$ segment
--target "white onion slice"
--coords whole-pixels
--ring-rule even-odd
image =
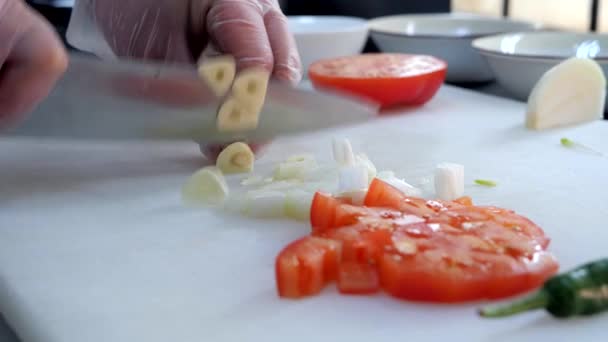
[[[413,186],[401,179],[394,177],[392,178],[386,179],[385,182],[396,188],[402,192],[407,196],[414,197],[421,197],[422,195],[422,190]]]
[[[287,192],[285,203],[285,214],[290,218],[300,221],[308,221],[310,217],[310,210],[314,193],[298,189],[294,189]]]
[[[334,159],[338,165],[345,165],[347,166],[355,164],[355,157],[352,148],[352,146],[349,140],[344,138],[342,139],[335,138],[332,143],[333,151],[333,155]]]
[[[364,204],[364,200],[367,194],[367,189],[363,189],[359,190],[356,190],[343,193],[340,194],[339,197],[349,199],[353,205],[362,205]]]
[[[248,216],[259,218],[277,218],[284,217],[284,211],[286,196],[285,192],[279,191],[251,191],[246,194],[246,202],[244,210],[244,213]]]
[[[365,167],[367,171],[368,177],[368,184],[372,182],[373,180],[377,175],[377,170],[375,166],[368,157],[364,154],[358,154],[356,157],[356,164]]]
[[[369,183],[367,178],[368,176],[366,168],[360,165],[344,166],[340,170],[338,182],[338,193],[345,193],[362,190],[367,188]]]
[[[278,165],[275,170],[274,175],[274,179],[278,180],[297,179],[303,179],[305,175],[309,172],[318,168],[317,162],[313,159],[302,159],[304,160],[291,161],[283,162]]]
[[[382,180],[393,178],[396,178],[396,176],[394,172],[392,171],[385,170],[383,171],[378,172],[376,177]]]
[[[438,165],[435,171],[435,186],[436,196],[440,199],[448,201],[454,200],[464,195],[464,166],[459,164],[449,163],[443,163]]]

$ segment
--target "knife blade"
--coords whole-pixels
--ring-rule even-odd
[[[182,140],[188,139],[203,143],[224,143],[237,140],[252,141],[267,141],[282,135],[295,134],[364,122],[375,116],[379,107],[375,104],[343,95],[315,92],[290,87],[275,81],[269,83],[266,101],[260,116],[259,125],[256,129],[243,132],[219,132],[216,128],[216,117],[221,101],[199,77],[194,66],[173,66],[161,63],[135,61],[131,60],[103,61],[82,55],[72,54],[67,72],[46,100],[20,125],[10,131],[11,135],[57,138],[129,140],[137,139]]]

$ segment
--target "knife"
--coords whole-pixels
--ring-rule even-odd
[[[216,115],[222,99],[214,96],[210,88],[200,79],[194,66],[180,66],[130,60],[104,61],[83,55],[72,54],[67,72],[46,100],[20,125],[7,133],[12,135],[57,138],[126,140],[137,139],[181,140],[189,139],[202,143],[224,143],[238,140],[249,141],[267,141],[282,135],[296,134],[365,122],[376,115],[378,108],[376,104],[335,93],[322,93],[294,88],[275,81],[269,83],[266,100],[257,129],[243,132],[219,132],[216,128]]]

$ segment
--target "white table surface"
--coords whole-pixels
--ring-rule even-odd
[[[481,321],[474,316],[474,304],[448,308],[398,302],[381,295],[378,299],[336,296],[331,289],[322,296],[300,303],[285,303],[276,299],[273,290],[272,265],[276,251],[286,242],[305,233],[300,225],[282,222],[250,222],[244,219],[222,217],[209,212],[192,212],[179,207],[177,191],[182,180],[198,166],[193,146],[126,147],[111,145],[80,146],[9,140],[0,141],[1,179],[10,181],[1,195],[4,203],[0,212],[0,307],[24,342],[59,341],[212,340],[216,341],[275,340],[301,340],[336,341],[347,332],[356,334],[350,340],[410,338],[443,341],[457,333],[473,341],[503,341],[536,339],[606,341],[607,316],[558,323],[540,312],[503,321]],[[413,178],[423,175],[436,163],[448,159],[465,164],[469,184],[472,178],[496,178],[501,186],[490,190],[467,185],[467,190],[477,202],[497,204],[523,212],[546,228],[553,240],[551,247],[565,268],[604,255],[608,231],[602,226],[608,210],[607,160],[561,148],[558,141],[563,134],[608,151],[608,123],[600,122],[535,135],[522,129],[523,104],[446,86],[430,104],[415,112],[339,132],[350,137],[356,148],[363,148],[381,166]],[[334,134],[320,133],[303,140],[289,139],[272,145],[260,162],[261,169],[298,150],[322,151]],[[237,276],[240,293],[226,280],[231,278],[207,259],[221,258],[223,251],[204,242],[220,245],[238,241],[232,265],[243,267]],[[211,270],[211,284],[205,282],[200,270]],[[455,139],[455,132],[470,132],[462,138]],[[61,201],[71,204],[62,210]],[[204,307],[211,302],[217,309]],[[324,335],[313,334],[320,329]]]

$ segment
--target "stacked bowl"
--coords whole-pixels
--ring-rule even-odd
[[[356,55],[361,53],[369,37],[374,42],[381,52],[430,55],[447,62],[446,83],[484,83],[495,82],[513,97],[525,101],[534,86],[545,72],[565,59],[575,56],[593,58],[608,72],[608,35],[564,32],[543,27],[540,23],[462,13],[444,13],[439,14],[397,15],[381,17],[368,20],[352,17],[316,16],[289,17],[290,27],[295,37],[306,73],[313,62],[323,59]]]

